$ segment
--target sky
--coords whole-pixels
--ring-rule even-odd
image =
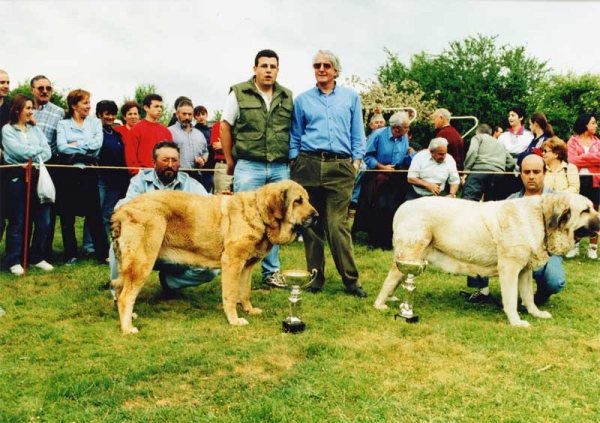
[[[440,54],[452,42],[481,34],[490,36],[498,35],[498,45],[526,46],[528,54],[548,63],[554,72],[600,73],[598,18],[600,11],[600,1],[552,1],[448,0],[444,1],[372,0],[261,0],[239,1],[217,0],[156,1],[148,0],[60,1],[0,0],[0,67],[9,73],[12,88],[38,74],[48,75],[56,89],[65,92],[80,87],[92,93],[92,104],[107,98],[122,104],[125,97],[133,97],[136,85],[152,83],[170,106],[179,95],[189,96],[195,104],[208,107],[210,117],[215,109],[222,109],[230,86],[248,79],[253,75],[254,57],[259,50],[267,48],[275,50],[281,59],[278,82],[289,88],[297,95],[311,88],[315,82],[311,65],[314,54],[320,49],[330,49],[340,56],[342,71],[339,81],[343,84],[347,76],[357,75],[363,79],[375,79],[377,70],[386,60],[385,47],[394,53],[406,64],[415,53]]]

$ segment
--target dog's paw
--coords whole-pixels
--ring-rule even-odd
[[[240,325],[238,326],[247,325],[250,323],[244,318],[237,318],[237,320],[235,320],[232,322],[229,323],[233,325]]]
[[[252,307],[248,312],[249,315],[257,315],[262,313],[262,310],[260,308]]]
[[[137,334],[139,332],[138,328],[132,326],[132,327],[128,329],[124,329],[123,328],[122,333],[126,335],[131,334]]]
[[[396,296],[395,295],[393,296],[388,297],[386,301],[394,302],[398,302],[401,300]]]
[[[537,313],[529,313],[531,314],[535,317],[540,318],[546,318],[544,319],[552,318],[552,314],[547,311],[544,311],[538,310]]]
[[[376,309],[381,310],[387,310],[389,307],[385,304],[379,304],[375,303],[374,306]]]
[[[528,328],[530,327],[530,323],[524,320],[519,320],[515,322],[511,322],[511,325],[515,327]]]

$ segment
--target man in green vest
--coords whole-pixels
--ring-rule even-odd
[[[279,67],[279,57],[273,50],[262,50],[255,56],[254,76],[247,81],[232,86],[222,114],[220,133],[222,148],[227,164],[227,173],[234,176],[233,188],[235,192],[254,190],[268,183],[289,179],[290,175],[288,161],[291,120],[293,105],[292,91],[276,83]],[[264,284],[278,288],[287,288],[279,273],[280,266],[278,254],[279,246],[274,246],[272,252],[262,261],[262,276]]]

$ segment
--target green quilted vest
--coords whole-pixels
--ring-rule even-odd
[[[232,152],[236,160],[243,159],[264,162],[287,162],[289,149],[291,120],[293,105],[293,100],[291,91],[275,82],[273,89],[273,95],[269,112],[267,112],[266,105],[257,88],[253,77],[249,80],[231,87],[235,94],[239,105],[240,113],[233,128],[234,145]]]

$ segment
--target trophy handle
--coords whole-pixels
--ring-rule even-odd
[[[318,271],[317,270],[315,267],[311,272],[310,274],[309,285],[313,283],[317,276]]]

